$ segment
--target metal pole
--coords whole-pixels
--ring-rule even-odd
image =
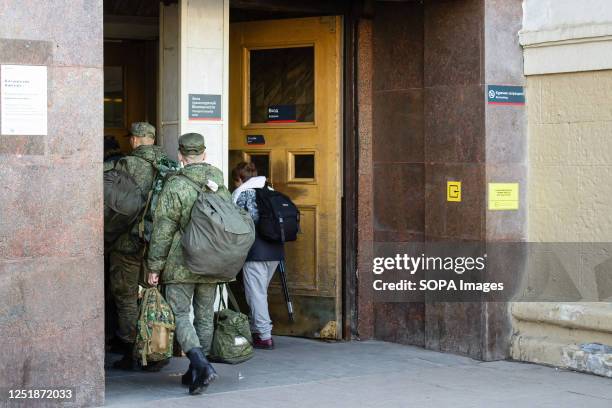
[[[288,288],[287,280],[286,276],[285,261],[281,260],[279,264],[280,281],[283,288],[284,295],[287,306],[289,320],[292,324],[294,322],[293,307]]]

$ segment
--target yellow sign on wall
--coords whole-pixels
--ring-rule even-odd
[[[489,183],[488,196],[488,210],[519,210],[519,183]]]
[[[447,201],[450,202],[461,202],[462,198],[461,193],[461,182],[459,181],[447,181]]]

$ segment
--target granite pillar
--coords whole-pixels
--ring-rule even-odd
[[[0,64],[43,65],[48,67],[48,135],[30,136],[0,135],[0,178],[3,182],[0,197],[0,347],[4,360],[0,366],[0,387],[24,389],[73,387],[76,392],[75,406],[98,406],[104,403],[103,221],[102,217],[103,71],[102,0],[40,3],[31,1],[0,0]]]
[[[424,105],[424,58],[423,5],[417,2],[377,2],[373,19],[373,128],[372,150],[373,175],[373,226],[375,251],[389,245],[403,246],[408,243],[423,242],[425,233],[425,186]],[[375,303],[374,308],[374,336],[378,339],[408,344],[424,345],[424,303]]]
[[[373,254],[374,233],[373,228],[373,177],[372,154],[372,76],[373,57],[372,52],[372,21],[364,19],[360,19],[357,26],[357,58],[356,71],[358,88],[357,93],[357,121],[359,150],[358,155],[358,221],[357,233],[358,237],[357,258],[357,330],[359,339],[371,339],[374,335],[374,305],[371,294],[372,275],[370,271]]]
[[[525,106],[506,106],[486,105],[485,114],[486,144],[486,183],[503,182],[519,183],[519,210],[511,211],[487,211],[485,233],[487,243],[493,244],[497,242],[527,242],[527,165],[528,160],[527,137],[527,110]],[[522,49],[518,40],[518,31],[522,28],[523,10],[521,0],[485,0],[484,52],[484,62],[485,84],[490,85],[502,84],[520,86],[525,86]],[[482,334],[483,353],[482,360],[495,360],[509,357],[512,326],[508,303],[486,303],[483,312],[483,319],[486,323],[486,330]],[[502,271],[494,270],[490,272],[497,275],[519,272],[520,265],[527,261],[522,253],[520,259],[515,259],[512,266],[516,271]],[[515,258],[515,253],[508,257]]]
[[[470,0],[448,1],[439,0],[425,2],[425,132],[426,188],[425,234],[427,242],[484,242],[485,218],[485,135],[483,68],[482,52],[483,48],[482,34],[484,21],[483,0]],[[431,302],[425,306],[426,347],[430,349],[458,353],[478,358],[482,357],[481,334],[484,328],[481,317],[482,303],[447,303]],[[461,181],[463,202],[459,203],[446,201],[446,181]]]

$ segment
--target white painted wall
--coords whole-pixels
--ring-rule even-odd
[[[588,26],[598,24],[607,24],[612,23],[612,1],[608,0],[525,0],[523,4],[524,14],[523,31],[547,31],[574,26]]]
[[[525,74],[530,75],[590,71],[612,69],[612,0],[524,0],[523,5],[524,12],[523,27],[519,34],[520,42],[524,46]]]
[[[159,125],[162,145],[171,156],[176,158],[179,135],[196,131],[204,136],[207,147],[207,161],[223,170],[227,184],[228,172],[227,154],[228,150],[228,138],[229,38],[229,0],[181,0],[180,5],[163,6],[160,21],[161,36],[160,41],[160,121]],[[221,120],[209,121],[195,121],[189,119],[189,94],[200,94],[221,95]]]
[[[181,0],[181,59],[180,110],[180,130],[181,134],[192,132],[200,133],[204,136],[207,147],[207,161],[223,170],[227,184],[228,170],[227,156],[228,152],[228,97],[229,75],[229,0]],[[218,121],[199,121],[189,120],[188,112],[189,102],[189,94],[202,94],[221,95],[221,111],[222,119]]]

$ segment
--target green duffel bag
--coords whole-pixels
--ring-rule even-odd
[[[213,362],[232,364],[237,364],[248,360],[253,357],[254,352],[248,316],[244,314],[240,313],[236,300],[228,286],[224,284],[218,285],[220,297],[220,304],[224,308],[217,312],[215,318],[215,328],[209,358]],[[230,309],[226,305],[222,295],[222,289],[225,285],[227,289],[229,298],[232,306],[235,310]]]
[[[255,240],[255,227],[252,219],[248,213],[234,204],[229,198],[225,198],[205,185],[201,186],[183,174],[182,177],[192,186],[200,192],[192,208],[190,220],[185,228],[181,241],[186,264],[193,273],[215,278],[221,281],[232,281],[240,271]],[[226,186],[219,186],[217,191],[226,190]]]

